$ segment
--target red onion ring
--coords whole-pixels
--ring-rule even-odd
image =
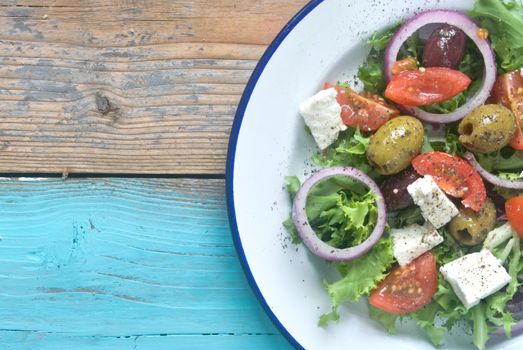
[[[496,186],[510,189],[523,190],[523,180],[509,180],[501,178],[489,172],[480,165],[477,161],[472,153],[466,152],[463,156],[480,175],[487,181]]]
[[[478,92],[473,96],[462,106],[457,109],[453,112],[446,114],[438,114],[426,112],[419,108],[415,107],[402,106],[405,111],[415,116],[424,121],[436,123],[447,123],[456,121],[461,119],[467,114],[484,103],[488,97],[495,81],[496,77],[496,68],[495,57],[489,42],[485,39],[481,39],[477,34],[479,27],[473,22],[471,18],[464,14],[453,10],[432,10],[418,14],[407,21],[398,29],[389,42],[385,51],[385,59],[384,70],[387,81],[391,80],[392,76],[391,71],[394,63],[397,59],[398,52],[405,41],[418,30],[427,24],[442,23],[452,25],[460,29],[475,43],[483,57],[485,68],[482,85]]]
[[[340,262],[345,261],[349,261],[357,258],[369,251],[378,241],[384,232],[386,221],[386,206],[381,192],[377,184],[367,175],[358,169],[350,167],[333,167],[335,168],[322,169],[305,181],[297,192],[294,199],[292,210],[292,218],[295,226],[304,244],[308,247],[311,252],[320,257],[327,260]],[[349,177],[364,184],[373,192],[377,195],[376,203],[378,211],[378,217],[373,231],[367,239],[359,245],[343,249],[335,248],[322,241],[316,234],[309,223],[306,211],[306,202],[310,189],[319,182],[338,175]]]
[[[523,334],[523,320],[519,320],[516,324],[511,327],[511,336],[513,337],[518,335]],[[495,331],[491,334],[500,337],[506,336],[506,334],[503,326],[501,326]]]

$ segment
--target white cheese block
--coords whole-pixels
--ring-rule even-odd
[[[458,209],[456,207],[448,198],[445,194],[437,185],[430,175],[427,175],[418,179],[407,187],[407,191],[411,196],[415,204],[419,206],[421,209],[423,217],[433,225],[437,229],[445,225],[455,216],[459,213]]]
[[[341,118],[341,107],[336,99],[337,91],[333,88],[329,88],[321,91],[300,104],[299,111],[310,130],[319,148],[323,150],[333,143],[337,139],[340,132],[347,129]]]
[[[487,249],[484,249],[479,252],[468,254],[462,257],[442,266],[440,271],[444,277],[450,284],[458,297],[467,309],[479,304],[480,300],[498,291],[511,281],[511,278],[499,260]]]
[[[400,229],[391,229],[391,235],[393,242],[393,252],[394,256],[400,265],[406,265],[419,256],[443,242],[444,239],[432,225],[428,222],[421,226],[417,224],[410,225]]]
[[[503,225],[489,232],[484,242],[483,247],[487,249],[491,250],[510,238],[512,237],[513,231],[511,226],[508,222]]]

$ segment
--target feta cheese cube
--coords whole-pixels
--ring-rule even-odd
[[[491,250],[507,240],[512,237],[513,231],[511,226],[508,222],[503,225],[489,232],[484,242],[483,247],[487,249]]]
[[[444,277],[450,284],[458,297],[467,309],[479,304],[480,300],[498,291],[511,281],[511,278],[499,260],[487,249],[484,249],[479,252],[468,254],[462,257],[442,266],[440,271]]]
[[[299,111],[310,130],[314,138],[320,149],[325,149],[337,139],[340,132],[347,129],[341,118],[341,107],[336,99],[337,93],[334,88],[329,88],[321,91],[300,104]]]
[[[426,222],[425,225],[421,226],[417,224],[410,225],[400,229],[391,229],[391,235],[393,242],[393,252],[394,256],[400,265],[406,265],[419,256],[443,242],[444,238],[439,233],[430,223]]]
[[[459,212],[455,205],[449,200],[445,194],[437,185],[430,175],[427,175],[418,179],[407,187],[407,191],[411,196],[415,204],[419,206],[421,209],[423,217],[433,225],[437,229],[445,225],[455,216],[459,213]]]

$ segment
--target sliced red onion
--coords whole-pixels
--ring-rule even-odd
[[[511,327],[511,335],[512,337],[517,336],[521,334],[523,334],[523,320],[519,320],[516,324]],[[492,333],[492,335],[498,336],[502,337],[507,335],[506,334],[503,326],[502,326]]]
[[[488,97],[495,81],[496,77],[496,68],[495,57],[489,42],[485,39],[479,38],[478,33],[479,27],[473,22],[471,18],[464,14],[453,10],[432,10],[418,14],[407,21],[398,29],[389,42],[385,52],[385,60],[384,71],[388,82],[392,77],[391,71],[394,63],[397,59],[398,52],[405,41],[423,26],[436,23],[444,23],[455,26],[463,31],[476,45],[482,55],[485,67],[481,88],[462,106],[457,109],[453,112],[446,114],[442,114],[430,113],[416,107],[402,106],[405,111],[415,116],[424,121],[438,123],[447,123],[460,120],[467,114],[484,103]]]
[[[520,286],[511,300],[508,301],[506,305],[506,310],[509,311],[517,322],[516,324],[511,327],[511,333],[512,337],[523,334],[523,287]],[[503,325],[491,334],[501,337],[505,337],[506,335]]]
[[[463,156],[480,175],[487,181],[496,186],[510,189],[523,190],[523,180],[510,180],[504,179],[489,172],[482,167],[477,161],[472,153],[466,152]]]
[[[382,235],[385,228],[386,220],[386,206],[381,192],[377,184],[367,175],[358,169],[350,167],[334,167],[321,170],[317,172],[304,182],[296,194],[294,200],[292,210],[292,217],[295,226],[303,242],[310,250],[314,254],[324,259],[338,262],[354,260],[369,251],[378,241]],[[331,177],[340,175],[348,177],[358,181],[366,185],[377,197],[376,203],[378,211],[377,221],[373,231],[368,238],[358,246],[343,249],[335,248],[322,241],[313,230],[308,220],[306,209],[307,198],[310,190],[318,183]]]

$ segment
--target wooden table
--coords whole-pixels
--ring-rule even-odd
[[[246,283],[232,243],[224,201],[224,169],[229,131],[242,90],[264,49],[288,19],[304,5],[306,0],[157,0],[67,1],[5,0],[0,2],[0,174],[0,344],[2,349],[289,349],[289,345],[271,324]]]

